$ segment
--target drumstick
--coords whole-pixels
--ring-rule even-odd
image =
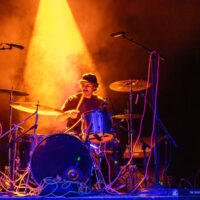
[[[83,93],[77,105],[76,110],[78,110],[83,100],[84,96]]]

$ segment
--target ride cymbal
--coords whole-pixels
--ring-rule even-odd
[[[29,94],[28,93],[17,90],[4,89],[0,89],[0,93],[6,93],[11,94],[15,96],[28,96]]]
[[[30,113],[32,113],[36,112],[37,107],[38,109],[38,114],[41,115],[60,115],[64,113],[62,110],[55,108],[44,105],[39,104],[32,102],[15,102],[11,104],[11,107],[18,110]]]
[[[130,92],[130,88],[132,88],[132,91],[135,92],[141,91],[146,89],[147,87],[147,82],[143,80],[123,80],[115,82],[114,82],[109,85],[109,88],[114,91],[123,92]],[[151,83],[149,83],[148,88],[151,87]]]

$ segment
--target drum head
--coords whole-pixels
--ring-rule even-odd
[[[84,137],[86,138],[89,133],[88,139],[93,143],[105,143],[111,141],[113,138],[113,130],[111,121],[112,115],[109,113],[102,110],[94,110],[90,111],[83,113],[82,117],[83,119],[82,126],[83,134],[87,136]]]
[[[32,175],[35,181],[38,185],[42,182],[44,178],[48,177],[52,177],[60,179],[66,179],[71,181],[75,181],[86,182],[89,177],[90,170],[91,166],[91,158],[89,154],[88,149],[83,144],[81,140],[75,136],[63,133],[59,133],[50,136],[46,138],[38,144],[33,153],[31,160],[31,169]]]

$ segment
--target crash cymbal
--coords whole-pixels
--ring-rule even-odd
[[[130,118],[130,114],[120,114],[118,115],[111,116],[114,118],[119,119],[129,119]],[[138,114],[132,114],[132,118],[134,119],[138,119],[142,117],[142,115]]]
[[[0,93],[6,93],[11,94],[15,96],[28,96],[29,94],[18,90],[14,90],[6,89],[0,89]]]
[[[32,102],[15,102],[11,104],[11,107],[18,110],[30,113],[32,113],[36,112],[37,106],[38,108],[38,114],[41,115],[60,115],[64,113],[62,110],[55,108],[44,105],[39,104]]]
[[[132,84],[132,91],[135,92],[141,91],[146,89],[147,87],[147,82],[143,80],[120,80],[122,81],[118,81],[110,84],[109,87],[111,90],[121,92],[130,92],[130,87]],[[151,83],[149,83],[148,87],[151,87]]]

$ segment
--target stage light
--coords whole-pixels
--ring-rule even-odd
[[[24,76],[24,80],[30,95],[30,100],[35,102],[39,100],[40,103],[58,107],[60,106],[67,97],[77,92],[79,88],[78,81],[80,78],[82,73],[88,72],[92,72],[96,74],[100,82],[101,82],[90,55],[72,14],[72,12],[66,0],[40,0],[40,2],[31,41],[30,43],[26,61],[26,66]],[[101,96],[103,91],[101,86]]]

